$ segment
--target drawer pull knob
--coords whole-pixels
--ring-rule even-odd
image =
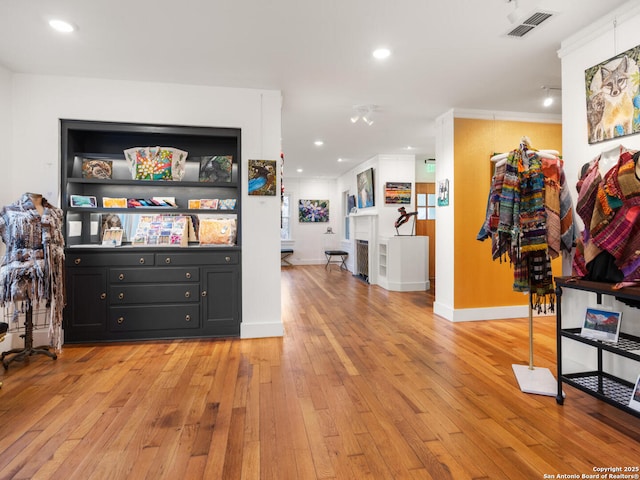
[[[120,281],[121,280],[124,280],[125,277],[123,273],[120,273],[118,277]]]
[[[124,292],[123,294],[122,292],[118,294],[118,298],[121,300],[124,299]]]
[[[187,272],[185,276],[186,276],[187,279],[190,279],[191,277],[191,273],[189,272]]]
[[[225,259],[226,262],[230,262],[231,260],[232,259],[228,256],[226,256]]]
[[[185,319],[188,323],[191,319],[190,315],[186,315],[185,318]]]
[[[145,260],[142,256],[139,260],[139,261],[140,264],[144,264],[145,262]]]
[[[190,298],[190,293],[188,290],[186,293],[185,291],[185,296],[186,298]]]
[[[165,263],[168,264],[172,263],[171,262],[171,258],[169,257],[168,257],[165,259]]]
[[[120,324],[122,324],[124,322],[124,318],[125,317],[121,316],[117,319],[117,323]]]
[[[76,258],[74,261],[75,265],[79,265],[81,262],[81,258]]]
[[[106,293],[102,292],[104,293],[101,293],[100,298],[101,299],[103,300],[106,299],[106,295],[107,297]]]
[[[207,295],[207,291],[205,290],[203,291],[202,291],[201,295],[202,297],[206,297]]]

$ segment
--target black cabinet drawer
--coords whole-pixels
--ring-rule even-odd
[[[200,297],[199,284],[145,284],[141,285],[111,285],[109,291],[109,300],[111,305],[134,304],[146,303],[150,304],[167,303],[200,302]]]
[[[108,327],[111,332],[136,331],[178,330],[191,329],[196,329],[200,327],[199,316],[199,305],[164,305],[160,306],[156,305],[152,306],[148,305],[140,306],[118,307],[112,307],[109,312]]]
[[[182,265],[213,265],[238,264],[239,260],[239,252],[235,251],[229,251],[203,252],[201,248],[198,252],[169,252],[156,254],[155,262],[157,266]]]
[[[110,283],[135,283],[168,282],[195,282],[199,281],[199,267],[163,267],[150,269],[144,268],[110,268]]]
[[[153,266],[154,258],[154,253],[120,253],[98,254],[77,254],[67,251],[65,262],[66,266],[76,266],[80,267],[87,266],[112,266],[116,265],[129,266]]]

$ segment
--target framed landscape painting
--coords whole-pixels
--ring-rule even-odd
[[[411,182],[387,182],[385,186],[385,204],[411,204]]]
[[[604,340],[617,343],[619,335],[621,320],[621,312],[590,307],[586,309],[584,322],[581,331],[581,336],[597,340]]]

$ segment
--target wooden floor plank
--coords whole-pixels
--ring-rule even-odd
[[[283,338],[174,340],[93,345],[66,345],[56,361],[41,356],[15,363],[0,375],[4,385],[0,392],[0,479],[137,480],[191,479],[196,480],[433,479],[529,479],[558,474],[593,474],[593,468],[615,465],[638,466],[640,455],[640,419],[565,385],[566,403],[558,406],[553,397],[521,393],[510,365],[528,363],[528,319],[452,323],[432,314],[433,292],[391,292],[365,283],[344,272],[324,270],[323,266],[297,266],[282,270],[282,311],[285,334]],[[535,317],[535,364],[555,372],[555,318]]]

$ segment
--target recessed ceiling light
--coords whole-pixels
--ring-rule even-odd
[[[61,20],[57,19],[53,19],[49,21],[49,25],[55,30],[62,33],[69,33],[74,32],[75,28],[71,23]]]
[[[344,160],[342,158],[338,158],[337,160],[338,162],[342,162]]]
[[[303,169],[301,168],[299,168],[295,171],[298,173],[302,173],[303,171]]]
[[[377,49],[373,51],[373,56],[377,59],[385,59],[389,57],[391,53],[391,52],[388,48],[384,47]]]
[[[321,140],[317,140],[313,143],[317,146],[321,146],[325,143]]]
[[[412,150],[415,148],[409,145],[405,147],[405,150]]]

